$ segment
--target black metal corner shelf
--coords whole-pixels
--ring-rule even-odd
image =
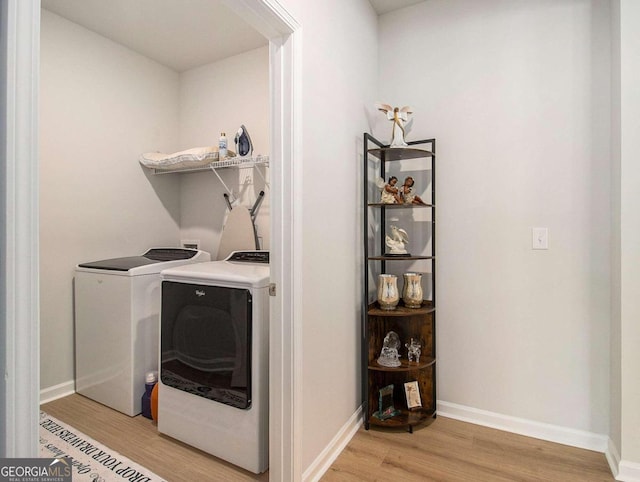
[[[428,139],[409,142],[407,147],[389,147],[365,132],[364,142],[363,191],[364,195],[363,244],[362,349],[362,388],[364,423],[366,430],[372,425],[389,428],[406,427],[410,433],[415,426],[436,418],[436,239],[436,209],[435,204],[436,182],[436,139]],[[431,296],[418,308],[407,308],[401,302],[395,310],[382,310],[375,301],[369,285],[372,275],[386,272],[387,267],[397,266],[396,261],[426,264]],[[416,255],[384,256],[387,223],[389,215],[398,213],[409,217],[425,209],[431,212],[431,220],[423,225],[430,227],[430,249],[422,247],[427,252]],[[394,174],[403,172],[403,162],[414,159],[423,161],[411,161],[409,171],[418,175],[422,172],[429,173],[431,186],[429,196],[424,198],[424,204],[386,204],[375,198],[376,184],[371,173],[375,171],[375,177],[387,178],[387,170]],[[400,367],[392,368],[379,366],[375,361],[382,347],[382,340],[389,329],[398,332],[403,342],[416,334],[423,343],[422,356],[420,363],[408,362],[406,357],[402,357]],[[381,420],[375,416],[378,410],[378,391],[389,384],[394,384],[393,399],[395,408],[399,410],[399,414],[389,419]],[[408,409],[402,384],[417,380],[423,407]],[[377,253],[369,253],[372,240]],[[369,231],[374,226],[373,240]],[[372,225],[370,219],[376,219]]]

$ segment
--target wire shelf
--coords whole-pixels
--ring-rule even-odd
[[[231,168],[248,168],[260,165],[264,165],[268,166],[269,162],[269,156],[260,155],[256,157],[234,157],[219,161],[214,161],[208,164],[194,167],[190,167],[170,169],[153,169],[153,173],[156,175],[193,172],[198,172],[210,170],[215,171],[218,169]]]

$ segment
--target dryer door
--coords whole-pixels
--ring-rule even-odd
[[[251,405],[252,296],[250,290],[164,281],[162,287],[161,330],[161,357],[160,374],[162,382],[168,386],[241,409],[248,409]]]

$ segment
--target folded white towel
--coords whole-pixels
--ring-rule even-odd
[[[144,167],[155,169],[181,169],[202,167],[219,160],[218,146],[211,146],[209,147],[202,147],[194,148],[170,154],[155,152],[142,154],[138,160]],[[234,157],[235,153],[228,150],[227,157]]]

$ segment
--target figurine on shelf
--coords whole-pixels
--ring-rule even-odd
[[[400,345],[399,335],[393,331],[389,331],[386,335],[383,342],[383,347],[377,362],[379,365],[387,367],[397,367],[401,366],[399,351]]]
[[[399,190],[396,186],[398,182],[397,176],[391,176],[386,184],[382,178],[378,178],[376,183],[378,187],[381,191],[381,198],[380,202],[383,204],[402,204],[403,202]]]
[[[388,254],[391,255],[407,255],[408,253],[405,248],[405,244],[408,243],[408,235],[406,231],[392,224],[391,229],[392,236],[386,235],[385,240],[387,246],[390,250]]]
[[[375,104],[376,108],[386,114],[388,120],[392,120],[392,133],[390,147],[394,148],[401,147],[407,147],[408,145],[405,141],[405,123],[408,118],[408,114],[414,113],[411,107],[407,106],[401,108],[395,107],[391,107],[390,105],[379,102]]]
[[[408,361],[411,362],[419,363],[421,352],[421,346],[419,342],[411,338],[410,343],[406,343],[405,346],[407,349],[408,355]]]
[[[411,204],[426,205],[422,199],[417,195],[413,193],[413,188],[415,181],[410,175],[405,180],[403,185],[401,188],[401,196],[404,204]]]

